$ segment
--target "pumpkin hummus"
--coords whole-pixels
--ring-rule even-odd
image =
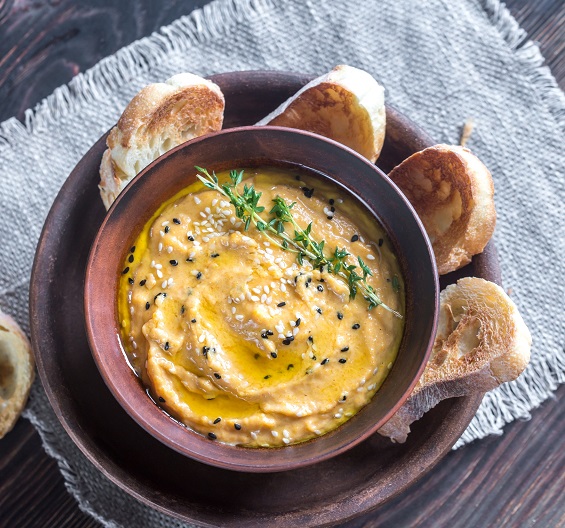
[[[403,329],[403,320],[379,306],[369,311],[367,301],[360,295],[350,301],[348,285],[339,277],[314,268],[306,261],[298,265],[295,254],[277,247],[252,225],[246,232],[232,205],[216,191],[193,185],[162,206],[147,225],[128,254],[120,284],[119,312],[127,357],[157,403],[173,417],[199,433],[225,443],[249,446],[281,446],[304,441],[338,427],[368,403],[382,384],[395,360]],[[384,303],[403,314],[404,306],[403,285],[397,260],[381,226],[364,217],[355,200],[311,177],[281,169],[246,169],[247,183],[262,193],[261,202],[268,214],[270,201],[277,196],[296,204],[291,211],[299,226],[312,224],[312,236],[332,252],[336,246],[362,258],[374,274],[368,280]]]

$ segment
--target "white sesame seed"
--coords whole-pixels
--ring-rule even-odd
[[[268,269],[268,271],[276,271],[278,269],[276,265],[271,265]]]
[[[288,438],[289,438],[290,434],[289,434],[288,430],[285,429],[282,431],[283,437]]]
[[[265,303],[265,302],[267,299],[267,294],[263,294],[261,297],[261,303]]]
[[[194,276],[198,275],[199,271],[197,270],[193,270],[192,269],[191,274]]]
[[[296,322],[292,320],[291,320],[289,324],[290,324],[291,327],[295,327],[296,326]]]
[[[376,385],[374,384],[372,384],[368,386],[367,389],[369,391],[373,391],[371,390],[375,389]]]
[[[232,217],[231,216],[230,221],[232,225],[235,224],[236,220],[235,221],[235,217]]]
[[[191,252],[189,255],[189,258],[195,258],[193,257],[197,254],[195,252]]]
[[[293,335],[296,336],[299,332],[300,328],[299,327],[295,327],[293,330]]]
[[[282,292],[286,292],[286,288],[285,284],[281,284],[280,289]]]
[[[363,243],[365,243],[365,239],[361,236],[360,237],[360,241]]]
[[[375,257],[371,254],[367,254],[367,259],[370,260],[375,260]]]
[[[314,429],[314,433],[317,435],[321,435],[322,433],[320,430],[316,429],[315,431]]]
[[[203,242],[207,243],[209,241],[209,237],[205,236],[207,237],[203,237],[202,240]]]
[[[229,216],[231,214],[231,210],[227,209],[226,209],[222,211],[225,216]]]
[[[204,342],[205,338],[205,334],[202,334],[199,338],[199,342],[202,343]]]
[[[265,302],[265,304],[270,305],[272,301],[272,297],[270,296],[268,296]]]
[[[235,316],[236,319],[241,322],[242,320],[243,322],[244,316],[241,314],[239,314]]]
[[[261,293],[261,289],[259,287],[255,287],[251,289],[253,290],[252,291],[257,294]]]
[[[162,264],[156,264],[154,265],[155,269],[162,269]]]
[[[167,221],[162,222],[162,224],[160,225],[165,226],[169,224],[169,223],[168,219]]]
[[[284,339],[287,337],[284,334],[280,333],[278,335],[279,340],[280,339]]]
[[[251,297],[251,301],[256,302],[258,302],[260,300],[258,296],[252,295]]]
[[[164,237],[165,234],[164,231],[161,230],[160,232],[160,236],[163,237]]]
[[[337,203],[341,204],[343,203],[343,199],[339,198],[337,199]]]
[[[274,264],[278,264],[283,261],[282,257],[277,257],[274,262],[276,263]]]
[[[167,248],[167,252],[170,254],[171,252],[172,254],[173,248],[172,246],[168,246]]]
[[[235,225],[236,229],[237,228],[241,227],[242,223],[243,222],[237,222]]]
[[[162,282],[162,287],[163,289],[166,288],[168,283],[166,279],[165,281]]]
[[[212,206],[215,206],[217,204],[218,200],[219,199],[214,199],[212,202]]]
[[[158,251],[161,252],[163,247],[163,244],[160,242],[159,241],[158,247]]]
[[[163,273],[159,270],[156,271],[157,276],[159,279],[163,278]]]
[[[273,254],[273,250],[268,247],[267,247],[265,251],[269,254],[271,255]]]
[[[268,285],[264,285],[263,290],[264,288],[264,292],[267,294],[270,293],[270,290]]]
[[[211,213],[211,211],[209,207],[206,207],[205,210],[206,213],[209,214]]]
[[[334,418],[339,419],[343,416],[342,415],[341,413],[336,413],[334,416]]]
[[[173,284],[173,278],[171,278],[173,277],[169,278],[167,282],[169,287],[170,286]]]
[[[253,431],[249,433],[251,434],[249,435],[251,435],[253,439],[257,439],[257,433]]]
[[[290,439],[285,437],[285,438],[282,439],[285,444],[289,444],[290,443]]]
[[[279,435],[279,433],[278,432],[273,430],[274,431],[271,431],[272,436],[274,437],[278,437]]]
[[[284,326],[281,321],[280,323],[275,326],[275,329],[278,331],[276,332],[282,333],[284,330]]]
[[[201,200],[196,196],[194,196],[194,200],[196,204],[200,204],[201,202]]]

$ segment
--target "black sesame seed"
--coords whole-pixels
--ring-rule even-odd
[[[221,375],[218,373],[214,373],[215,378],[217,379],[221,379]]]
[[[164,350],[169,350],[170,346],[169,342],[167,341],[164,346]]]
[[[314,340],[313,336],[310,335],[308,338],[308,342],[309,340],[312,344]]]
[[[328,220],[332,220],[333,219],[333,215],[328,215],[327,218]]]
[[[124,274],[128,273],[130,268],[128,267],[126,267],[122,272],[122,274]]]
[[[309,286],[309,281],[306,281],[305,286],[307,289]]]
[[[381,247],[383,245],[384,241],[381,237],[378,241],[378,246]]]
[[[333,207],[330,208],[331,212],[335,212],[335,207],[331,206]]]
[[[165,403],[165,399],[163,397],[159,396],[159,399],[158,397],[159,402],[164,403]]]
[[[194,317],[191,321],[191,323],[196,323],[197,321]]]
[[[174,260],[170,260],[169,262],[172,266],[176,266],[178,265],[178,261],[173,259]]]
[[[317,360],[317,357],[314,355],[312,355],[311,359],[315,361]]]
[[[131,254],[128,258],[128,262],[131,263],[135,262],[134,261],[134,256]]]
[[[202,277],[202,273],[200,272],[198,272],[196,276],[196,279],[200,279]]]
[[[130,285],[133,285],[134,283],[134,279],[130,277],[129,279],[128,277],[128,281]]]
[[[351,241],[351,242],[355,242],[359,240],[359,236],[356,234],[352,236]]]
[[[145,306],[146,310],[149,310],[150,306],[150,303],[148,302],[147,301]]]
[[[178,225],[182,224],[181,223],[181,221],[179,219],[175,218],[173,218],[173,223],[174,223]]]
[[[217,437],[214,433],[210,432],[209,431],[208,436],[211,440],[216,440],[217,438]]]
[[[255,353],[254,355],[254,359],[257,359],[255,360],[259,359],[260,355],[259,353]]]
[[[219,417],[215,419],[213,423],[214,424],[216,424],[220,422],[221,420],[221,418]]]
[[[335,202],[334,199],[330,199],[329,202],[330,205],[334,205]]]
[[[190,235],[188,236],[188,240],[193,242],[194,241],[194,237]]]
[[[154,296],[154,300],[155,302],[156,298],[160,296],[161,294],[164,298],[168,295],[166,293],[162,292],[158,293],[158,294]]]
[[[264,379],[268,379],[271,378],[271,375],[268,375],[264,376]]]
[[[185,313],[185,307],[184,304],[181,308],[181,312],[180,310],[181,315]]]
[[[270,330],[266,330],[268,331],[266,332],[268,336],[273,336],[274,334],[274,332]]]
[[[298,318],[295,323],[295,326],[298,327],[300,326],[301,322],[301,318]]]
[[[347,360],[344,358],[340,358],[339,361],[339,363],[343,364],[346,363]]]
[[[168,233],[170,229],[171,228],[167,225],[166,227],[165,225],[164,232],[167,233]]]
[[[320,364],[323,365],[325,365],[330,362],[329,358],[325,358]]]
[[[186,259],[186,262],[193,262],[193,259],[189,257],[189,258]]]
[[[342,401],[346,401],[347,400],[347,396],[345,395],[344,394],[341,400]]]
[[[317,307],[316,310],[316,312],[320,314],[321,316],[322,312],[321,308]]]
[[[146,283],[146,279],[144,279],[139,282],[139,286],[144,286]]]
[[[241,430],[241,425],[238,423],[234,423],[234,428],[237,430]]]
[[[312,280],[312,278],[310,277],[308,277],[306,283],[310,283]]]
[[[278,357],[277,353],[275,352],[271,352],[271,357],[275,359]]]
[[[314,192],[314,188],[310,189],[306,187],[302,187],[302,191],[304,192],[305,197],[310,198],[312,197]]]
[[[317,289],[319,292],[323,292],[324,290],[323,286],[319,285],[318,284]]]
[[[261,335],[262,338],[264,339],[268,339],[268,334],[265,332],[264,331]]]
[[[341,352],[345,352],[349,351],[349,347],[347,345],[345,348],[344,346],[341,350]]]
[[[277,307],[284,307],[286,304],[286,302],[281,302],[277,304]]]
[[[136,247],[135,245],[130,248],[130,252],[133,253],[135,252]]]
[[[211,253],[211,258],[215,258],[219,256],[219,254],[217,253],[213,253],[212,255]]]
[[[319,282],[323,282],[321,283],[325,282],[325,279],[321,278],[320,277]]]
[[[352,327],[352,329],[356,330],[360,328],[360,324],[359,323],[355,323]]]
[[[290,345],[291,341],[288,337],[287,339],[285,339],[281,342],[285,345]]]
[[[289,364],[287,367],[287,370],[289,370],[295,367],[294,366],[293,364]]]
[[[202,349],[202,353],[204,357],[207,357],[208,355],[209,347],[205,346]]]

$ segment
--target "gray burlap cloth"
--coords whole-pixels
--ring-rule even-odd
[[[537,50],[498,0],[386,0],[325,2],[313,0],[219,0],[106,59],[55,92],[27,114],[24,125],[13,118],[0,125],[0,240],[0,308],[14,315],[27,331],[28,282],[35,248],[46,214],[66,177],[92,144],[114,123],[131,97],[143,86],[185,70],[202,75],[235,70],[274,69],[321,73],[342,62],[370,71],[386,88],[387,100],[416,121],[439,142],[458,143],[462,123],[472,117],[476,125],[468,146],[485,162],[494,176],[498,217],[495,239],[501,258],[503,280],[533,333],[532,363],[519,379],[488,394],[458,446],[490,434],[501,434],[504,423],[525,418],[565,380],[564,323],[564,259],[565,100]],[[48,452],[58,460],[70,492],[78,499],[81,508],[108,526],[181,526],[178,522],[142,505],[104,478],[73,444],[56,419],[39,381],[35,383],[25,416],[38,428]]]

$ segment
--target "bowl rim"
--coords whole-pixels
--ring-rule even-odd
[[[407,400],[422,374],[432,349],[437,329],[439,313],[439,279],[432,247],[424,226],[411,204],[390,178],[378,167],[352,149],[338,142],[311,132],[284,127],[272,126],[243,126],[225,129],[196,138],[175,147],[152,162],[131,180],[112,204],[99,228],[90,250],[84,277],[84,302],[85,326],[89,347],[95,363],[104,382],[114,397],[131,418],[146,431],[165,445],[190,458],[219,468],[244,472],[274,472],[291,470],[310,465],[338,455],[355,446],[375,433],[403,404]],[[146,174],[173,154],[200,142],[205,142],[214,137],[244,133],[252,133],[263,131],[310,137],[329,144],[355,157],[392,187],[418,226],[428,253],[429,262],[433,272],[431,276],[434,294],[434,307],[429,338],[425,346],[425,352],[416,374],[401,397],[386,413],[386,418],[375,423],[361,434],[334,449],[313,457],[295,460],[256,465],[233,462],[206,455],[171,439],[168,435],[152,424],[122,393],[113,381],[111,374],[104,366],[104,355],[96,344],[97,337],[94,331],[92,323],[94,312],[91,308],[89,284],[93,281],[93,263],[97,255],[97,250],[106,228],[114,213],[122,201],[128,200],[128,193]],[[319,442],[348,424],[349,420],[337,428],[309,441],[282,447],[260,448],[251,448],[213,442],[222,449],[240,449],[259,451],[296,450],[301,446],[314,442]],[[322,176],[333,184],[339,184],[376,219],[380,217],[358,193],[353,190],[345,183],[337,182],[329,175],[318,171]],[[156,404],[152,402],[158,416],[164,416],[172,423],[179,425],[187,432],[202,438],[206,437],[177,421]],[[119,322],[114,317],[118,331],[117,335],[125,365],[133,374],[133,370],[121,345],[122,339],[119,333]],[[136,380],[144,397],[148,398],[145,387],[141,383],[140,379],[136,375]],[[388,229],[381,223],[389,235]],[[308,167],[311,171],[317,169]]]

